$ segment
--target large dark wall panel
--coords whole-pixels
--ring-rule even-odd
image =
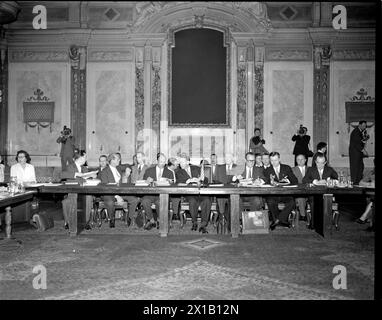
[[[170,125],[224,125],[228,124],[226,108],[226,49],[223,44],[223,33],[209,29],[187,29],[175,33],[175,46],[172,50],[172,95],[170,113],[171,118]]]

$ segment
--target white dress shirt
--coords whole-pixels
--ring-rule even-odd
[[[274,170],[276,174],[277,178],[279,178],[280,170],[280,164],[278,167],[274,167]]]
[[[77,168],[79,173],[83,172],[82,171],[82,168],[76,161],[75,164]]]
[[[11,166],[10,175],[11,177],[16,176],[18,182],[36,182],[35,169],[33,165],[26,163],[25,166],[25,170],[20,163],[18,163]]]
[[[299,166],[299,167],[300,170],[303,178],[305,175],[306,169],[305,171],[305,166],[301,166],[303,167]]]
[[[2,164],[0,164],[0,182],[4,182],[4,170],[5,166]]]
[[[160,167],[156,166],[156,177],[158,182],[161,178],[163,173],[163,168],[158,168]]]
[[[319,172],[320,180],[322,180],[323,173],[324,169],[320,169],[318,170]]]
[[[253,168],[250,168],[246,167],[246,179],[250,179],[252,176],[252,172]]]
[[[117,167],[114,167],[110,165],[110,168],[113,174],[115,182],[118,183],[119,183],[120,179],[121,179],[121,175],[120,174],[116,168]]]

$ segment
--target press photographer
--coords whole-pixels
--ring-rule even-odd
[[[57,140],[57,143],[61,143],[61,151],[60,153],[62,170],[64,171],[66,169],[67,165],[74,162],[73,158],[75,149],[74,138],[72,135],[71,129],[66,126],[64,126],[62,132],[61,130],[60,135]]]
[[[308,158],[313,156],[313,152],[310,149],[310,137],[307,133],[308,129],[301,124],[296,134],[293,135],[292,139],[295,143],[293,153],[295,156],[295,166],[297,166],[297,156],[301,154],[305,155],[306,159],[307,159],[306,163],[308,163]]]

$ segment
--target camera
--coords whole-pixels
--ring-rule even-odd
[[[66,136],[64,137],[69,137],[71,134],[71,129],[65,126],[64,127],[62,131],[61,130],[61,135]]]
[[[302,124],[301,124],[299,128],[298,133],[299,134],[301,135],[306,133],[306,131]]]

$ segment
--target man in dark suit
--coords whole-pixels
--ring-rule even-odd
[[[168,181],[173,180],[173,173],[165,166],[167,161],[166,156],[162,153],[157,153],[157,162],[156,166],[148,168],[145,172],[143,179],[150,183],[154,181],[161,181],[166,180]],[[159,200],[159,196],[155,195],[145,195],[142,199],[142,205],[144,209],[146,216],[146,223],[143,229],[149,230],[157,225],[156,223],[157,217],[159,214],[160,205]],[[156,214],[155,218],[154,218],[151,206],[153,202],[155,205]]]
[[[113,153],[108,156],[108,160],[109,164],[106,168],[101,171],[99,175],[99,180],[100,178],[102,184],[115,183],[120,183],[124,174],[122,171],[118,170],[117,166],[120,162],[119,154]],[[109,224],[110,228],[115,228],[115,201],[117,196],[110,195],[104,195],[103,197],[105,204],[105,206],[108,211],[110,218]],[[128,209],[129,215],[128,219],[133,219],[134,222],[136,208],[139,203],[139,198],[135,196],[129,195],[119,196],[119,197],[128,202]]]
[[[267,201],[268,207],[271,213],[272,222],[269,229],[274,230],[278,224],[282,226],[290,227],[288,220],[289,215],[294,207],[295,206],[295,202],[293,197],[286,197],[268,196]],[[270,155],[271,166],[265,170],[266,183],[269,184],[273,182],[277,184],[277,183],[282,182],[288,182],[291,184],[298,184],[298,180],[293,173],[291,167],[287,165],[280,163],[280,154],[277,152],[271,152]],[[285,203],[285,207],[280,213],[277,205],[281,202]]]
[[[206,229],[211,208],[211,201],[209,196],[185,196],[186,200],[189,202],[189,206],[193,224],[191,230],[196,231],[198,226],[197,225],[197,218],[198,208],[200,204],[201,210],[201,225],[198,232],[208,233]],[[190,160],[189,156],[185,154],[182,154],[179,159],[180,163],[180,168],[176,172],[176,177],[177,183],[197,183],[200,179],[201,168],[197,166],[191,166],[189,162]],[[205,176],[203,183],[208,183],[208,178]]]
[[[351,179],[354,184],[358,185],[361,180],[363,176],[364,166],[363,160],[364,154],[365,143],[363,139],[363,133],[366,129],[366,125],[367,125],[366,121],[359,121],[359,125],[353,130],[350,136],[349,150],[350,170]]]
[[[316,167],[309,167],[303,179],[303,183],[307,183],[326,182],[327,178],[334,179],[338,180],[338,175],[336,171],[331,167],[327,166],[326,158],[323,154],[319,154],[316,158]]]
[[[179,213],[180,207],[181,197],[177,195],[170,195],[170,198],[172,206],[173,211],[173,215],[177,215],[179,214],[180,224],[180,228],[184,228],[183,227],[185,223],[183,214],[180,214]],[[173,176],[173,183],[177,183],[176,178],[176,170],[177,172],[179,166],[179,162],[177,158],[176,157],[172,157],[168,159],[167,168],[172,172]],[[170,228],[172,225],[172,215],[171,217],[169,212],[169,214]]]
[[[66,166],[65,170],[61,172],[61,180],[70,180],[85,181],[81,178],[83,174],[88,172],[88,168],[83,165],[86,163],[86,154],[83,150],[78,153],[73,158],[74,162]],[[76,206],[77,194],[68,194],[62,201],[63,214],[64,218],[64,228],[69,230],[69,218],[74,210],[77,210]],[[86,215],[86,223],[90,218],[90,211],[85,213]],[[98,172],[94,172],[93,178],[96,178]],[[90,230],[89,224],[87,223],[85,228]],[[86,201],[90,201],[91,197],[86,197]],[[92,207],[87,205],[86,207],[88,208]]]
[[[261,179],[265,183],[265,179],[263,167],[255,167],[255,154],[252,152],[247,152],[245,156],[246,161],[244,170],[241,174],[233,176],[233,181],[239,181],[245,179],[251,179],[256,180]],[[243,200],[250,202],[250,211],[256,211],[261,210],[263,206],[263,202],[262,197],[256,196],[240,196],[240,211],[243,211]]]
[[[99,165],[98,169],[97,178],[99,179],[100,172],[108,166],[107,156],[105,155],[101,155],[99,158]]]

